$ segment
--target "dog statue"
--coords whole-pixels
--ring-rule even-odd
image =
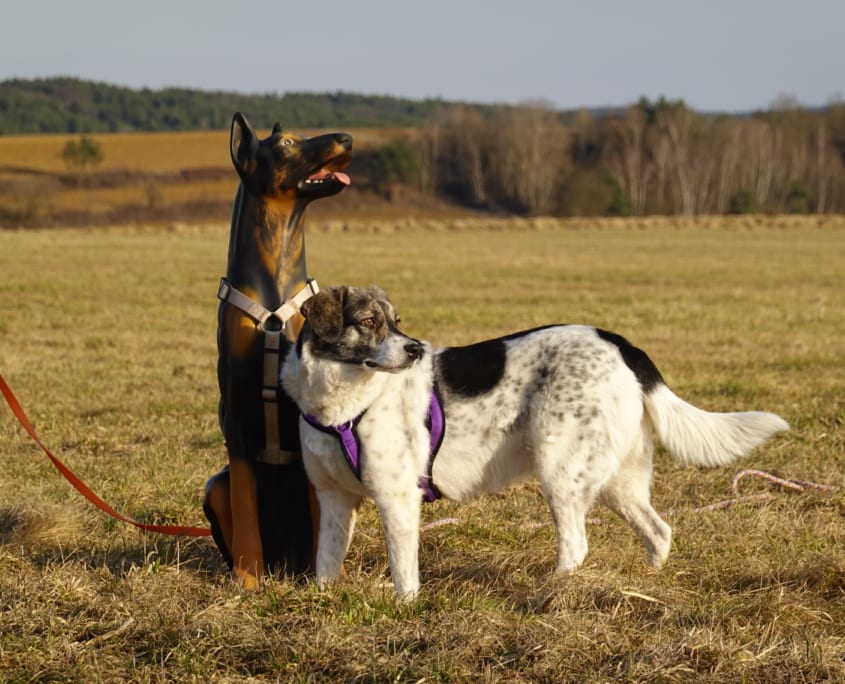
[[[672,393],[648,355],[614,333],[586,326],[552,325],[466,346],[432,351],[427,344],[400,333],[395,309],[381,290],[340,287],[321,292],[301,307],[307,323],[282,367],[282,384],[304,414],[300,424],[305,468],[316,489],[321,511],[316,577],[323,583],[337,578],[351,538],[358,504],[366,496],[373,498],[382,518],[395,592],[402,600],[414,597],[419,590],[418,549],[421,501],[441,495],[455,501],[498,490],[521,477],[539,478],[557,530],[557,572],[570,572],[582,563],[588,550],[584,517],[595,502],[604,503],[630,525],[644,543],[654,567],[663,564],[670,552],[671,530],[650,504],[654,432],[674,458],[694,466],[720,466],[742,457],[773,434],[789,427],[779,416],[767,412],[714,413],[698,409]]]
[[[351,160],[352,136],[342,132],[308,138],[288,133],[277,123],[268,137],[260,140],[243,113],[234,114],[230,138],[231,159],[240,179],[233,209],[226,274],[219,291],[218,328],[220,419],[229,457],[228,466],[208,480],[203,508],[211,524],[213,538],[239,581],[248,589],[259,585],[265,569],[292,574],[307,572],[313,566],[318,510],[301,462],[296,406],[278,387],[278,365],[303,325],[298,306],[319,289],[308,277],[305,258],[304,211],[311,201],[336,194],[349,185],[349,177],[341,172]]]

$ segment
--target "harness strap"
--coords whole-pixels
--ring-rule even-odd
[[[361,481],[361,471],[360,458],[361,446],[355,429],[366,411],[345,424],[334,426],[325,426],[313,416],[308,414],[302,414],[305,421],[317,429],[338,438],[343,453],[348,465],[357,479]]]
[[[308,279],[304,287],[293,296],[284,302],[280,307],[273,311],[268,310],[262,305],[233,287],[225,278],[221,278],[218,290],[218,298],[237,307],[259,323],[262,330],[267,320],[274,317],[281,322],[283,328],[290,319],[299,312],[299,309],[303,303],[319,292],[319,288],[315,279]]]
[[[442,403],[436,388],[432,393],[430,403],[429,412],[425,422],[427,428],[430,432],[430,450],[425,475],[420,477],[418,486],[422,491],[423,501],[432,502],[441,498],[442,494],[434,484],[432,474],[434,461],[442,443],[445,432],[445,417],[442,407]],[[366,410],[350,421],[341,425],[329,426],[323,425],[317,418],[309,414],[302,414],[305,421],[315,428],[323,432],[337,437],[346,461],[356,478],[361,481],[361,467],[360,460],[361,446],[356,429],[358,424],[366,412]]]
[[[275,310],[271,311],[235,288],[223,277],[218,290],[218,299],[238,308],[256,321],[264,336],[264,344],[262,390],[262,398],[264,402],[265,434],[265,446],[257,455],[257,460],[265,463],[279,465],[292,463],[301,457],[297,451],[281,450],[278,414],[278,399],[281,339],[287,322],[298,313],[302,304],[320,291],[315,279],[309,279],[304,287]],[[279,330],[268,330],[265,324],[269,319],[276,319],[282,324]]]
[[[264,330],[264,356],[262,397],[264,404],[265,430],[265,447],[259,454],[259,460],[263,461],[272,455],[281,453],[277,406],[278,402],[280,347],[282,330],[272,331]]]
[[[442,406],[442,401],[435,387],[432,393],[426,425],[430,433],[430,451],[425,476],[420,478],[418,485],[423,493],[423,499],[429,503],[441,498],[442,494],[433,481],[433,463],[442,443],[445,433],[445,418]]]

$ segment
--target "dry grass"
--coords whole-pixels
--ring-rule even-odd
[[[104,158],[100,168],[104,170],[139,169],[150,172],[168,172],[188,168],[217,167],[230,168],[229,147],[229,130],[218,131],[91,134],[104,151]],[[61,155],[65,142],[79,139],[78,135],[58,135],[24,135],[0,136],[0,167],[10,167],[42,172],[63,172],[65,168]],[[400,137],[414,135],[414,129],[353,129],[349,131],[354,137],[356,148],[367,148]],[[308,136],[324,133],[323,129],[297,131]],[[269,134],[269,130],[257,129],[257,133],[263,137]]]
[[[653,571],[630,530],[601,508],[589,528],[591,549],[584,567],[569,578],[552,578],[554,537],[540,493],[532,483],[461,506],[443,501],[424,508],[424,521],[459,520],[424,531],[421,552],[424,591],[418,604],[400,607],[392,600],[381,530],[372,506],[366,506],[340,586],[324,592],[307,583],[273,579],[262,593],[242,595],[228,579],[210,542],[146,535],[99,514],[65,483],[4,409],[0,414],[0,680],[84,682],[407,681],[717,681],[784,682],[845,680],[845,500],[843,496],[845,392],[845,308],[841,272],[845,257],[845,226],[841,220],[547,221],[343,223],[312,218],[308,244],[310,269],[324,283],[382,284],[398,303],[408,333],[443,343],[459,343],[552,321],[593,323],[622,333],[649,351],[675,390],[707,409],[762,408],[782,413],[794,427],[735,468],[693,472],[659,454],[654,496],[657,510],[673,509],[674,547],[665,569]],[[225,261],[226,227],[0,233],[0,367],[46,441],[107,501],[131,516],[147,521],[203,524],[199,507],[203,481],[226,459],[216,423],[214,291]],[[698,514],[692,509],[730,496],[729,478],[742,466],[838,486],[837,492],[786,493],[761,482],[744,482],[745,491],[773,493],[761,503]]]
[[[228,148],[229,131],[208,131],[204,132],[154,133],[128,133],[94,134],[90,136],[99,143],[105,156],[99,168],[104,170],[137,169],[152,172],[176,171],[182,168],[215,166],[220,167],[230,167]],[[79,140],[79,135],[33,135],[3,136],[0,140],[0,168],[5,166],[44,172],[64,172],[66,167],[60,155],[66,142]]]
[[[168,220],[185,220],[185,205],[205,207],[202,221],[211,215],[226,219],[238,183],[228,153],[229,131],[206,131],[202,132],[96,134],[92,136],[101,146],[105,158],[96,170],[74,176],[68,172],[60,155],[67,141],[79,139],[77,135],[0,136],[0,219],[4,219],[1,225],[53,225],[67,221],[68,212],[82,213],[100,226],[105,218],[122,210],[122,223],[151,221],[151,212],[158,212]],[[419,135],[415,129],[395,128],[391,129],[352,129],[356,150],[363,150],[397,139]],[[345,215],[359,213],[364,198],[358,196],[358,187],[325,208],[337,207]],[[311,136],[325,131],[305,130],[300,133]],[[385,204],[383,209],[394,214],[395,209]],[[261,137],[270,133],[265,130],[258,130]],[[87,225],[75,219],[73,225]]]

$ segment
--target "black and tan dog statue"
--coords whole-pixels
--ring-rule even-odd
[[[351,160],[352,137],[345,133],[332,133],[309,138],[288,133],[277,123],[268,137],[260,140],[244,115],[236,112],[231,126],[230,153],[241,182],[234,200],[226,275],[219,289],[218,333],[220,405],[220,421],[228,452],[229,465],[208,480],[203,507],[219,549],[244,588],[257,587],[266,571],[296,574],[312,571],[320,513],[303,468],[300,452],[297,407],[279,386],[279,358],[283,359],[303,324],[298,307],[319,289],[306,269],[303,213],[311,201],[336,194],[351,182],[342,171]]]

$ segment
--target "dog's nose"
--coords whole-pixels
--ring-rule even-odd
[[[406,352],[411,359],[416,360],[420,359],[423,355],[424,349],[423,345],[417,342],[415,342],[406,344],[404,348]]]
[[[339,133],[335,135],[335,142],[341,145],[347,149],[351,149],[352,145],[352,136],[346,133]]]

